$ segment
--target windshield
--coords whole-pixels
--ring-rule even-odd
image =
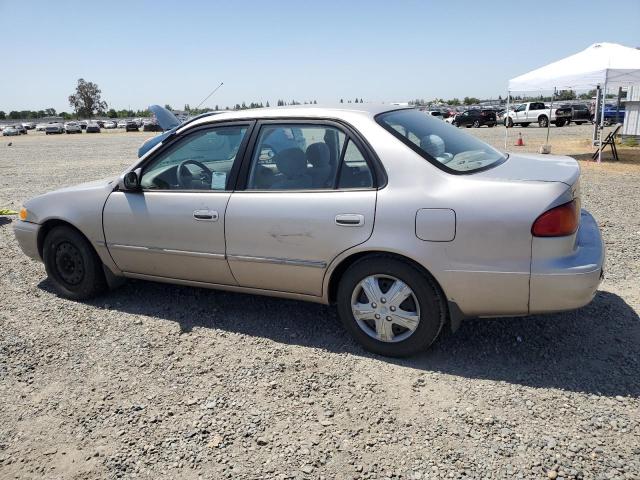
[[[468,173],[489,168],[505,161],[507,156],[483,142],[458,130],[458,128],[436,119],[417,110],[408,109],[393,111],[381,114],[376,117],[377,122],[400,140],[433,164],[446,171],[453,173]]]

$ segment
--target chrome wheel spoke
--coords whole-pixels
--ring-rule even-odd
[[[369,304],[356,303],[358,304],[353,305],[352,308],[353,313],[356,319],[361,320],[373,320],[375,311]]]
[[[389,342],[393,341],[394,335],[392,329],[392,322],[387,321],[383,318],[375,320],[376,332],[378,339],[385,342]]]
[[[419,314],[402,310],[395,311],[391,315],[392,320],[393,321],[389,322],[406,328],[411,331],[415,331],[419,323]]]
[[[397,307],[405,301],[413,292],[403,281],[397,280],[386,293],[387,301],[389,305]]]
[[[382,295],[378,282],[377,278],[373,276],[369,276],[360,282],[360,286],[364,291],[366,296],[370,303],[375,303],[380,302]]]

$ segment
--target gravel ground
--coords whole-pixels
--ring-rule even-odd
[[[10,221],[0,216],[0,479],[9,478],[187,478],[312,478],[341,479],[364,478],[557,478],[640,479],[640,250],[640,165],[583,164],[583,204],[600,222],[607,246],[607,277],[593,303],[579,311],[545,316],[466,321],[455,335],[446,335],[427,353],[403,361],[368,355],[343,332],[333,308],[314,304],[135,281],[97,300],[81,304],[56,297],[41,265],[22,256],[14,239]],[[135,151],[148,133],[105,132],[99,135],[49,136],[34,134],[0,141],[0,208],[18,208],[24,199],[52,189],[117,173],[134,160]],[[588,137],[588,126],[553,129],[558,143],[566,136]],[[499,146],[504,128],[468,130]],[[533,127],[523,130],[527,139],[543,133]]]

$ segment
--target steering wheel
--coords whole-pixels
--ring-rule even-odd
[[[213,172],[205,165],[203,163],[196,160],[189,159],[181,162],[177,167],[176,176],[178,184],[181,188],[193,188],[192,184],[194,177],[186,166],[190,164],[198,167],[203,171],[199,179],[202,184],[210,186],[212,181],[212,176]]]

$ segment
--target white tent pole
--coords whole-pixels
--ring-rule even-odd
[[[509,117],[510,97],[510,91],[508,91],[506,106],[505,121],[504,119],[505,125],[505,138],[504,142],[505,147],[505,151],[507,150],[508,136],[508,126],[507,128]]]
[[[603,139],[602,139],[604,124],[604,116],[606,100],[607,84],[607,74],[605,74],[605,80],[604,87],[602,91],[602,97],[600,123],[599,127],[600,129],[599,141],[598,164],[602,163],[601,162],[602,152],[602,143]]]
[[[550,102],[549,117],[547,123],[547,128],[546,145],[550,144],[549,143],[550,128],[552,111],[553,107],[553,104],[556,92],[556,88],[555,86],[552,95],[551,104]]]

